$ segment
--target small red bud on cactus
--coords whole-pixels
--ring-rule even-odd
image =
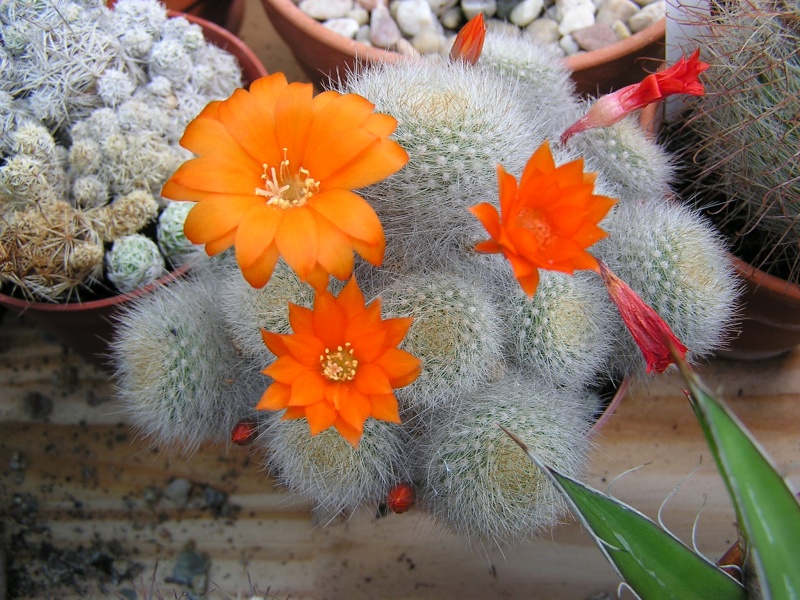
[[[234,427],[232,431],[231,440],[234,443],[241,446],[245,446],[251,444],[254,440],[257,434],[257,425],[253,420],[247,419],[241,419]]]
[[[479,13],[468,22],[458,33],[450,52],[450,57],[453,62],[461,60],[469,64],[476,64],[482,51],[487,28],[484,22],[483,14]]]
[[[406,512],[415,504],[416,496],[415,490],[412,484],[407,482],[401,482],[394,485],[387,494],[386,503],[387,507],[395,513],[400,514]]]

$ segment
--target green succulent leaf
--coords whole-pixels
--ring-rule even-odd
[[[765,597],[775,600],[800,598],[800,504],[766,454],[744,426],[721,399],[712,394],[684,361],[679,360],[678,365],[688,385],[691,402],[735,506],[740,527],[743,531]]]
[[[546,465],[536,456],[531,453],[523,442],[509,431],[503,428],[521,447],[561,493],[574,513],[593,536],[600,549],[622,578],[641,599],[646,600],[673,599],[677,600],[704,599],[712,598],[716,600],[743,599],[747,597],[745,589],[736,581],[702,556],[693,552],[681,542],[650,519],[630,506],[562,474]]]

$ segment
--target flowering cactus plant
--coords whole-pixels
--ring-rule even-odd
[[[3,74],[0,93],[0,282],[7,293],[17,293],[29,299],[62,302],[91,292],[102,293],[102,288],[126,292],[165,274],[165,259],[174,266],[187,259],[186,253],[195,248],[169,218],[170,230],[133,243],[130,237],[150,226],[162,229],[158,216],[170,203],[159,192],[170,174],[191,155],[177,143],[187,125],[209,101],[229,96],[242,83],[240,69],[234,56],[205,42],[202,29],[183,18],[168,18],[166,9],[155,0],[120,0],[112,12],[100,0],[56,0],[45,2],[0,2],[0,68]],[[163,239],[161,250],[154,243]]]
[[[471,27],[448,60],[414,60],[354,73],[343,86],[314,95],[311,87],[274,74],[207,107],[187,128],[181,143],[197,156],[179,167],[162,190],[165,197],[195,203],[183,226],[188,239],[204,246],[212,260],[186,280],[139,301],[121,317],[114,352],[120,391],[137,427],[160,445],[190,451],[206,439],[229,440],[263,446],[266,468],[327,518],[382,504],[403,513],[414,502],[457,533],[494,542],[524,538],[552,527],[565,509],[557,491],[497,425],[513,429],[558,470],[578,477],[590,446],[589,432],[603,406],[598,389],[613,380],[663,370],[672,362],[664,335],[691,361],[709,354],[725,340],[736,291],[721,241],[703,218],[669,198],[670,161],[632,119],[573,135],[562,144],[558,137],[586,111],[557,55],[517,38],[489,34]]]

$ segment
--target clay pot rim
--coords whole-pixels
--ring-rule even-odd
[[[268,3],[292,24],[311,37],[319,40],[327,46],[365,62],[377,62],[394,63],[404,59],[404,55],[364,44],[340,35],[325,27],[321,23],[302,12],[292,0],[261,0]],[[600,64],[611,62],[628,54],[633,50],[664,39],[666,28],[666,18],[664,17],[640,31],[607,47],[570,56],[565,58],[565,65],[570,71],[579,72]]]
[[[772,275],[729,253],[729,256],[736,272],[741,278],[747,281],[757,288],[763,288],[777,294],[787,296],[796,301],[800,302],[800,284],[796,284]]]
[[[49,302],[23,299],[0,293],[0,305],[10,307],[22,312],[30,308],[43,312],[67,312],[91,310],[120,304],[147,294],[156,288],[169,283],[183,276],[190,268],[190,264],[185,264],[148,284],[126,293],[119,293],[109,297],[83,302],[79,301],[73,302]]]

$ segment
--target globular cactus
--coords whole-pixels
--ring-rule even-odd
[[[564,391],[549,387],[534,377],[513,372],[505,378],[464,397],[459,405],[437,411],[427,428],[415,441],[416,480],[420,482],[420,502],[434,517],[458,534],[494,543],[527,538],[552,528],[563,515],[565,506],[559,495],[539,470],[499,426],[503,425],[524,441],[532,451],[561,472],[579,476],[589,445],[587,434],[599,401],[591,392]]]
[[[106,255],[106,273],[108,278],[120,292],[130,292],[140,287],[151,283],[166,273],[164,258],[161,254],[156,243],[146,236],[139,234],[132,234],[116,239]]]
[[[400,426],[371,418],[365,421],[363,435],[357,447],[353,447],[334,429],[327,429],[314,436],[309,436],[309,427],[305,419],[277,420],[263,432],[264,444],[268,447],[267,468],[274,472],[279,481],[312,502],[313,507],[321,517],[329,519],[341,514],[348,515],[360,506],[371,506],[376,509],[393,485],[411,478],[406,442],[406,435]]]
[[[439,408],[461,400],[462,396],[475,390],[481,384],[499,377],[504,372],[504,361],[502,355],[504,330],[502,326],[498,309],[488,292],[482,288],[480,282],[447,273],[426,272],[399,277],[380,293],[383,317],[412,317],[414,320],[400,347],[420,359],[423,364],[422,374],[412,383],[396,392],[403,409],[416,413]]]
[[[704,26],[706,32],[696,39],[710,68],[704,73],[705,96],[694,101],[683,132],[694,136],[682,143],[686,148],[686,159],[693,162],[686,179],[693,182],[686,194],[702,207],[711,207],[710,212],[737,244],[737,252],[755,264],[795,283],[800,282],[800,171],[798,156],[800,145],[800,27],[800,5],[796,2],[758,0],[731,3],[713,0],[709,3],[711,16],[698,15],[690,20]]]
[[[120,314],[117,320],[116,336],[111,345],[119,396],[132,425],[154,445],[192,454],[203,442],[229,440],[232,429],[239,420],[252,415],[252,409],[263,391],[263,376],[241,362],[228,337],[218,307],[218,284],[208,272],[197,268],[191,277],[180,278],[137,299]]]
[[[158,203],[148,191],[142,190],[135,190],[128,194],[115,198],[113,202],[86,212],[91,219],[97,232],[105,242],[112,242],[123,237],[135,234],[155,219],[159,208]]]
[[[496,198],[496,166],[502,162],[511,172],[519,172],[534,146],[531,130],[537,127],[522,107],[524,101],[514,81],[485,69],[474,69],[468,65],[435,61],[408,61],[395,65],[378,65],[350,79],[346,91],[361,94],[376,105],[376,111],[389,114],[399,121],[393,138],[409,153],[409,162],[400,172],[362,191],[376,210],[385,228],[387,239],[386,265],[410,268],[441,266],[452,269],[469,259],[471,246],[483,235],[481,226],[465,209],[479,200]]]
[[[528,298],[509,274],[502,289],[508,313],[506,320],[507,333],[506,342],[508,355],[519,365],[538,379],[552,386],[579,387],[590,386],[610,377],[609,357],[613,348],[616,331],[613,325],[616,312],[599,277],[592,273],[580,272],[572,276],[561,273],[546,271],[541,273],[539,285],[533,298]]]
[[[734,321],[738,287],[722,238],[699,213],[667,198],[639,202],[630,202],[618,206],[610,219],[604,225],[610,236],[598,243],[598,251],[613,271],[627,283],[664,319],[684,345],[689,348],[691,361],[707,355],[725,345],[727,326]],[[645,365],[641,353],[621,324],[617,327],[619,343],[613,355],[618,364],[617,371],[624,373],[639,373]]]
[[[186,217],[196,203],[190,202],[170,202],[159,215],[156,236],[157,242],[164,257],[174,266],[178,266],[201,259],[205,255],[200,247],[192,243],[185,235],[183,229]]]
[[[309,308],[314,304],[314,289],[301,281],[286,263],[281,260],[277,263],[269,282],[262,288],[253,288],[244,278],[234,259],[224,259],[219,262],[219,277],[221,281],[219,299],[220,310],[235,347],[242,355],[256,359],[263,369],[276,359],[262,341],[261,329],[276,333],[287,334],[292,332],[289,322],[289,303]]]

